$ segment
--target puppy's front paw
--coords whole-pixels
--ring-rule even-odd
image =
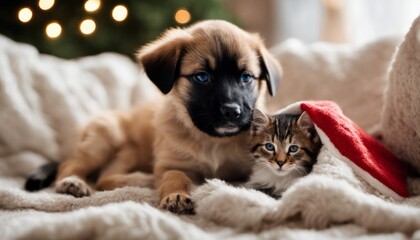
[[[189,195],[181,193],[172,193],[162,199],[160,203],[160,208],[163,209],[168,210],[174,213],[183,214],[194,214],[194,204]]]
[[[75,176],[71,176],[63,179],[56,184],[56,192],[59,193],[68,194],[72,195],[77,198],[82,197],[88,196],[92,193],[91,192],[90,188],[86,182]]]

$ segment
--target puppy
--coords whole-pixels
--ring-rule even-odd
[[[91,190],[85,179],[95,171],[101,170],[95,186],[99,190],[108,190],[125,186],[145,186],[150,180],[145,173],[153,173],[154,184],[160,197],[160,208],[179,213],[192,213],[194,206],[189,194],[194,186],[201,183],[207,178],[218,178],[228,181],[239,181],[246,180],[250,173],[250,164],[246,164],[249,154],[246,145],[248,135],[245,130],[249,129],[252,110],[260,101],[268,90],[271,95],[275,94],[280,78],[281,70],[278,64],[268,52],[258,35],[252,35],[225,21],[211,20],[198,23],[188,28],[168,30],[161,38],[140,49],[137,55],[138,60],[148,77],[164,94],[156,100],[125,112],[113,112],[94,118],[83,132],[72,157],[59,166],[56,181],[56,191],[79,197],[90,195]]]

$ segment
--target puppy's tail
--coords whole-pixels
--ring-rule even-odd
[[[54,181],[56,176],[59,163],[55,162],[50,162],[52,163],[48,163],[41,166],[33,173],[27,178],[24,188],[28,191],[37,191],[47,187]]]

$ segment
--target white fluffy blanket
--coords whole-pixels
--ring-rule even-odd
[[[78,128],[82,127],[91,115],[104,109],[125,108],[154,96],[156,90],[129,59],[115,54],[106,54],[69,61],[39,54],[33,47],[16,43],[0,36],[0,230],[3,239],[219,239],[223,238],[244,239],[288,239],[369,238],[389,237],[395,239],[420,238],[420,184],[418,180],[410,180],[410,189],[413,196],[402,201],[385,198],[354,174],[349,166],[335,158],[324,147],[311,174],[299,180],[286,191],[280,200],[276,200],[260,192],[232,186],[219,180],[210,180],[195,190],[192,196],[197,205],[196,214],[192,216],[178,216],[156,209],[157,198],[152,190],[128,187],[107,192],[97,192],[91,196],[79,199],[54,193],[49,189],[34,193],[25,192],[22,188],[26,176],[42,163],[65,158],[73,148]],[[367,129],[380,122],[381,97],[374,95],[385,88],[386,70],[397,42],[395,39],[386,39],[364,46],[337,46],[325,44],[306,46],[296,41],[285,42],[273,50],[281,62],[286,73],[279,97],[268,102],[272,109],[284,106],[288,99],[295,101],[307,98],[336,100],[350,117]],[[420,27],[418,22],[411,32],[416,41],[405,41],[402,45],[413,44],[420,45]],[[363,95],[342,93],[357,89]],[[306,83],[312,91],[307,91]]]

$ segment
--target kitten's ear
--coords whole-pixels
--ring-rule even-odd
[[[188,40],[191,36],[187,31],[180,29],[170,29],[159,39],[143,47],[137,52],[136,56],[139,63],[142,64],[145,72],[151,81],[160,89],[162,93],[166,94],[170,92],[176,79],[179,74],[179,64],[182,53]]]
[[[252,136],[255,136],[261,134],[263,130],[267,128],[270,122],[270,118],[258,109],[254,109],[252,114],[252,118],[250,132]]]
[[[298,120],[297,121],[297,125],[304,131],[305,131],[307,137],[310,138],[316,133],[315,127],[314,124],[310,118],[309,114],[305,111],[303,112],[302,112]]]

